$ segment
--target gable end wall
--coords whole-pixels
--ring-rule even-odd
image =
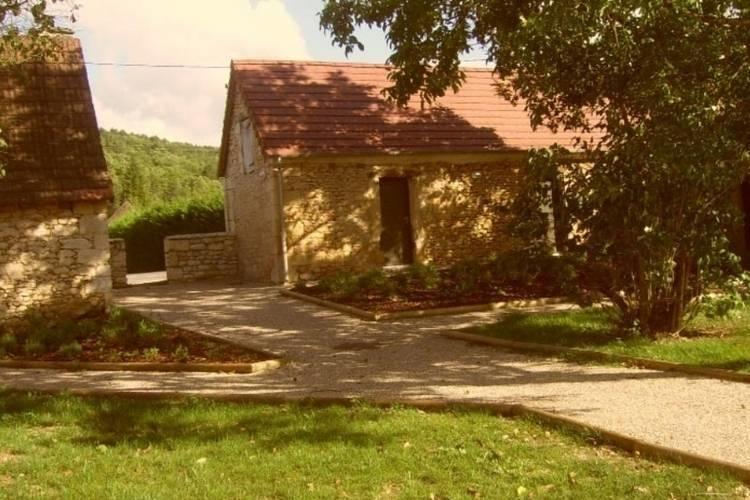
[[[236,237],[239,270],[243,280],[262,283],[279,283],[284,281],[279,230],[280,225],[279,212],[278,174],[264,158],[259,148],[256,152],[254,169],[249,174],[243,171],[240,128],[240,121],[249,116],[241,98],[235,98],[231,117],[227,153],[227,166],[224,179],[225,209],[227,232],[233,233]]]

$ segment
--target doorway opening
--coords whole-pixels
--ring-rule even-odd
[[[384,255],[386,266],[412,265],[414,261],[414,244],[411,218],[409,180],[403,177],[382,177],[379,183],[381,224],[382,230],[380,237],[380,248]]]

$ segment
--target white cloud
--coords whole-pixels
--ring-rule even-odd
[[[309,56],[301,31],[281,0],[214,0],[207,2],[192,0],[83,0],[75,30],[82,39],[86,58],[90,61],[159,64],[228,65],[231,58],[305,59]],[[102,127],[121,129],[203,144],[219,144],[226,95],[225,86],[229,73],[228,69],[169,69],[90,67],[89,72],[99,122]]]

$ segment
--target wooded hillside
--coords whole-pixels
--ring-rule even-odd
[[[118,130],[101,130],[102,143],[114,186],[116,208],[127,202],[138,208],[178,199],[201,197],[222,192],[220,183],[216,178],[218,148],[174,142],[159,138],[125,132]]]

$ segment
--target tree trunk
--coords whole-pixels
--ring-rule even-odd
[[[639,326],[642,333],[650,336],[652,333],[652,320],[651,313],[653,310],[651,302],[652,297],[649,280],[647,278],[643,258],[639,254],[636,268],[637,278],[636,282],[638,297],[638,314]]]
[[[683,325],[683,319],[685,312],[687,289],[689,266],[688,259],[682,252],[678,257],[676,261],[675,271],[673,284],[672,303],[670,322],[668,326],[668,333],[674,333],[679,331]]]

